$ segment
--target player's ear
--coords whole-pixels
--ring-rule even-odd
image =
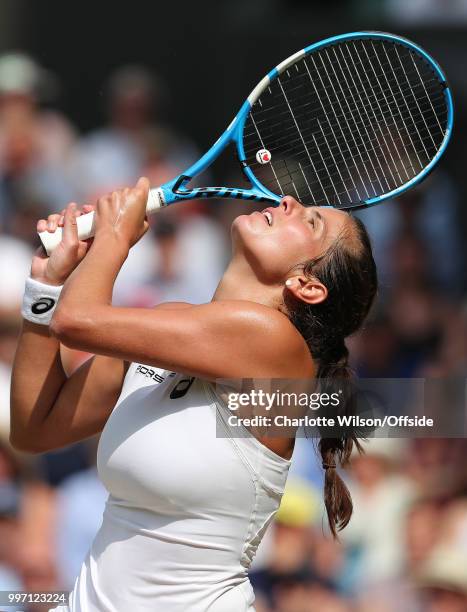
[[[312,278],[302,275],[297,275],[286,280],[286,289],[292,293],[298,299],[310,304],[318,304],[326,300],[328,293],[326,286],[316,278]]]

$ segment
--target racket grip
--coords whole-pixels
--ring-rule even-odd
[[[85,240],[94,236],[94,211],[80,216],[77,219],[78,239]],[[62,228],[58,228],[53,232],[43,231],[38,234],[44,249],[49,257],[62,239]],[[147,205],[147,214],[151,214],[166,204],[161,189],[157,188],[150,190]]]

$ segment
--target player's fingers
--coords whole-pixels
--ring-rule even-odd
[[[63,208],[59,214],[61,214],[60,215],[58,223],[58,227],[63,227],[64,217],[66,209],[67,208]]]
[[[112,192],[111,197],[111,202],[116,209],[120,208],[122,196],[122,192],[120,190]]]
[[[111,202],[112,200],[112,193],[108,193],[98,198],[95,207],[96,210],[101,211],[105,210]]]
[[[45,219],[39,219],[37,223],[37,232],[42,232],[47,230],[47,220]]]
[[[78,241],[77,250],[77,256],[80,261],[86,254],[90,247],[90,241]]]
[[[135,186],[135,190],[136,189],[142,193],[147,194],[149,191],[150,184],[148,178],[146,177],[142,177],[140,178],[139,178]]]
[[[61,215],[58,222],[58,227],[63,227],[64,225],[64,221],[65,209]],[[76,209],[75,213],[77,218],[78,217],[84,214],[84,213],[78,209]]]
[[[149,180],[147,177],[143,176],[139,178],[136,184],[136,188],[139,188],[145,190],[149,188]]]
[[[56,230],[60,218],[60,214],[58,213],[53,213],[48,216],[46,226],[47,231],[52,232]]]
[[[63,237],[63,242],[70,246],[78,247],[78,235],[76,217],[76,203],[70,203],[67,208],[64,216]]]

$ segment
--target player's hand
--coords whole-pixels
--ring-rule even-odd
[[[49,258],[41,247],[37,250],[33,257],[31,269],[31,277],[43,283],[54,285],[62,285],[71,273],[85,256],[93,239],[82,241],[78,239],[76,220],[78,216],[91,212],[96,208],[92,205],[84,205],[80,211],[75,203],[71,203],[60,213],[52,214],[46,219],[40,219],[37,224],[37,232],[48,231],[53,232],[59,227],[63,228],[62,240]]]
[[[130,249],[145,234],[149,227],[146,214],[146,210],[149,190],[149,182],[147,178],[140,178],[134,187],[115,191],[99,199],[96,207],[94,224],[95,228],[95,241],[111,237],[116,238],[119,243]]]

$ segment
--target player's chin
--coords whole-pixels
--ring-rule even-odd
[[[234,219],[231,225],[231,240],[234,251],[242,250],[240,251],[249,250],[251,244],[255,239],[258,232],[258,228],[255,228],[251,221],[250,215],[244,215],[239,216]]]
[[[231,225],[231,237],[240,236],[251,230],[249,219],[249,215],[244,214],[236,217],[233,221]]]
[[[253,213],[240,215],[233,220],[231,227],[231,235],[237,234],[245,236],[245,237],[250,234],[262,234],[269,229],[263,217],[258,211],[254,211]]]

